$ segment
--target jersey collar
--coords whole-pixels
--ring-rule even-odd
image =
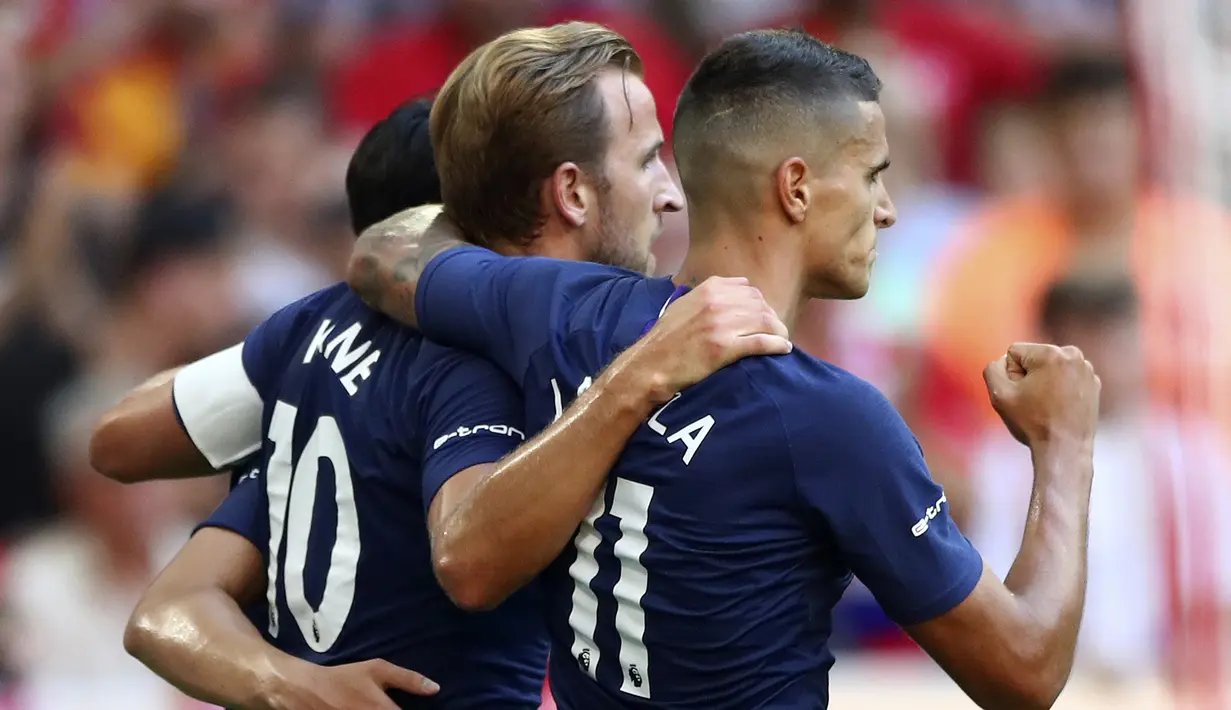
[[[650,320],[645,326],[642,332],[642,336],[646,335],[663,315],[669,306],[679,298],[688,293],[692,289],[687,285],[678,285],[670,295],[660,310],[658,316]]]

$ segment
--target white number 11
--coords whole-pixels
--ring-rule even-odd
[[[619,521],[620,536],[613,546],[613,552],[620,565],[619,577],[610,594],[616,602],[615,626],[619,640],[618,657],[622,675],[621,692],[650,699],[651,691],[647,649],[644,642],[645,614],[641,602],[648,585],[648,572],[640,560],[648,545],[645,530],[654,489],[650,486],[617,477],[610,511],[605,510],[605,491],[599,495],[573,540],[578,555],[568,570],[574,584],[569,622],[574,634],[572,654],[583,670],[594,679],[602,655],[594,640],[597,625],[598,597],[591,586],[600,569],[594,554],[603,538],[594,525],[605,513]]]

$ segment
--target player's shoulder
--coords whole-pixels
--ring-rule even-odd
[[[516,387],[512,380],[503,370],[487,359],[463,350],[449,347],[427,340],[423,340],[416,357],[413,367],[413,378],[418,386],[423,387],[444,382],[454,381],[460,384]]]
[[[402,371],[414,369],[422,337],[418,331],[403,326],[370,308],[345,283],[339,283],[304,297],[287,306],[256,328],[244,342],[244,357],[250,376],[256,371],[268,385],[300,390],[326,371],[332,371],[351,396],[355,396],[359,382],[380,382],[380,386],[363,388],[378,393],[403,381]]]
[[[346,304],[352,301],[362,303],[361,299],[344,283],[338,282],[307,295],[291,303],[284,309],[298,313],[310,313],[322,311],[340,304]]]
[[[290,347],[297,350],[303,347],[323,348],[331,353],[340,346],[350,349],[362,348],[364,342],[370,342],[372,347],[382,348],[385,360],[404,349],[412,357],[416,355],[423,336],[417,330],[403,325],[372,309],[351,289],[344,283],[339,283],[316,292],[288,306],[283,317],[285,340]]]
[[[504,256],[484,248],[471,245],[463,245],[448,250],[438,255],[429,263],[422,276],[420,288],[445,266],[452,262],[452,269],[464,269],[472,278],[506,277],[512,280],[513,289],[519,298],[529,298],[535,295],[549,296],[572,305],[587,299],[605,299],[613,291],[631,290],[648,278],[643,274],[620,267],[592,262],[565,260],[540,256]]]
[[[814,405],[820,403],[836,405],[838,410],[850,407],[889,404],[883,394],[871,383],[840,367],[795,348],[792,352],[785,355],[752,357],[737,362],[738,367],[766,396],[784,406]]]
[[[266,326],[273,326],[283,337],[292,338],[299,331],[307,328],[328,314],[364,308],[362,301],[345,283],[338,283],[319,290],[290,303],[276,312],[265,321]]]
[[[302,312],[310,319],[322,317],[330,317],[337,319],[350,315],[374,316],[378,314],[367,306],[359,296],[345,283],[337,283],[312,294],[300,301]]]
[[[738,362],[737,367],[749,380],[753,388],[774,405],[791,437],[800,437],[833,439],[875,433],[900,432],[905,425],[895,407],[873,384],[842,368],[797,349],[786,355],[747,358]]]

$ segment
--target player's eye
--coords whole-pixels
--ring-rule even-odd
[[[887,159],[886,161],[874,168],[869,174],[868,178],[870,183],[875,184],[880,180],[883,173],[889,166],[889,162]]]
[[[642,166],[644,168],[648,168],[660,157],[662,144],[660,143],[649,151],[644,158]]]

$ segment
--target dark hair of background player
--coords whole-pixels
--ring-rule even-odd
[[[425,98],[406,102],[374,126],[363,138],[350,160],[345,181],[351,224],[356,236],[368,227],[397,213],[416,206],[441,202],[441,189],[429,133],[429,118],[433,101]]]

